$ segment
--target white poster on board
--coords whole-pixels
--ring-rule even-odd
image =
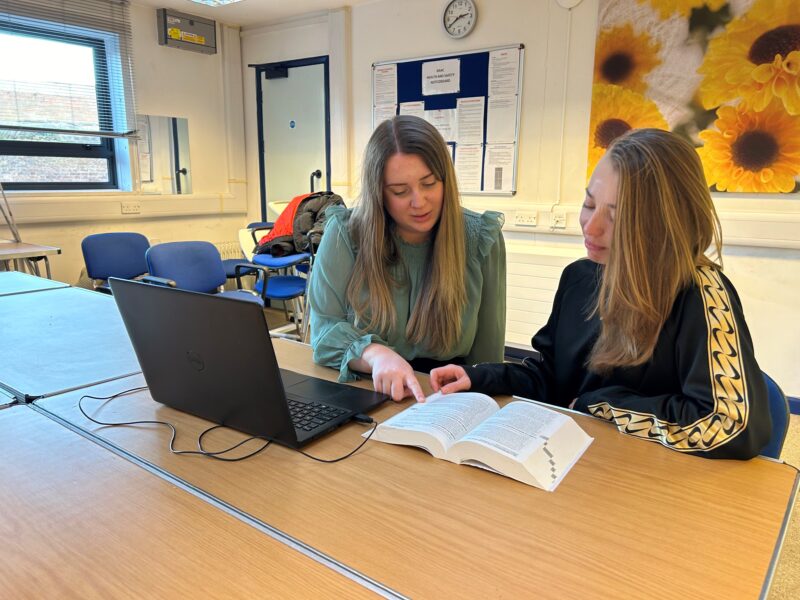
[[[448,142],[457,140],[457,132],[456,109],[440,109],[436,110],[426,110],[424,114],[424,118],[438,129],[444,140]]]
[[[514,144],[487,144],[484,162],[484,191],[503,192],[512,192],[514,151]]]
[[[481,182],[483,149],[482,145],[465,145],[459,144],[456,149],[455,160],[455,169],[460,193],[472,192],[481,190]]]
[[[396,114],[396,105],[383,105],[374,107],[374,126],[377,127],[381,123],[386,120],[393,118]]]
[[[425,96],[430,95],[459,93],[460,89],[460,58],[425,62],[422,65],[422,94]]]
[[[518,94],[519,70],[519,48],[514,48],[491,51],[489,57],[489,76],[488,95],[491,96],[499,95],[504,96]]]
[[[515,142],[516,130],[516,122],[517,96],[490,96],[488,102],[486,143],[511,143]]]
[[[397,105],[397,64],[389,64],[374,67],[374,79],[373,83],[374,93],[374,106],[387,105]]]
[[[399,115],[409,115],[416,116],[420,118],[425,118],[425,112],[424,101],[418,101],[414,102],[408,102],[400,103],[400,108]]]
[[[457,99],[457,118],[458,140],[459,144],[473,145],[476,144],[482,144],[484,139],[484,123],[485,97],[479,96],[480,97],[461,98]]]

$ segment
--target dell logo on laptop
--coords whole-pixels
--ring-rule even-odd
[[[198,353],[191,351],[187,351],[186,356],[188,361],[193,368],[198,371],[203,371],[205,368],[205,363],[202,357]]]

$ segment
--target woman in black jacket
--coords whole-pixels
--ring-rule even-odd
[[[549,321],[531,340],[541,359],[520,364],[482,364],[471,367],[448,365],[431,371],[432,389],[446,393],[469,389],[492,394],[515,394],[578,410],[614,422],[620,431],[676,450],[713,458],[749,458],[757,455],[770,439],[771,425],[765,381],[754,356],[752,342],[735,288],[722,273],[720,226],[697,153],[689,143],[672,133],[654,129],[635,130],[616,140],[598,164],[588,184],[580,218],[588,256],[568,266],[562,274]]]

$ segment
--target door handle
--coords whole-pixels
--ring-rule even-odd
[[[310,174],[310,192],[314,194],[314,178],[321,179],[322,175],[321,169],[317,169]]]

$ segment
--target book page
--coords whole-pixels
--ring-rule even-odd
[[[509,403],[490,418],[463,437],[462,441],[470,441],[491,448],[515,459],[522,461],[545,442],[549,436],[559,428],[566,419],[564,415],[531,403],[518,401]]]
[[[498,404],[491,398],[482,394],[465,392],[444,395],[437,393],[429,396],[425,403],[418,403],[389,419],[380,425],[378,430],[389,428],[427,433],[437,439],[446,450],[456,441],[461,438],[482,421],[498,410]],[[376,439],[381,440],[379,435]]]

